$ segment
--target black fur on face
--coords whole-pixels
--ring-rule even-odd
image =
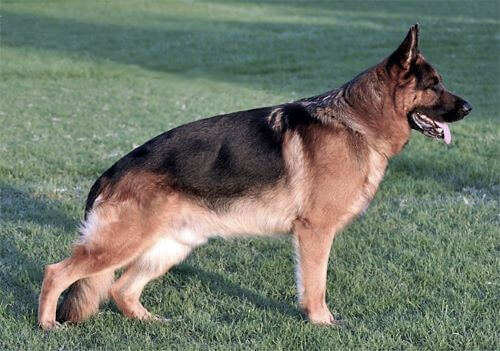
[[[439,100],[433,106],[419,106],[414,109],[411,114],[418,113],[422,114],[436,121],[449,123],[461,120],[470,112],[471,108],[468,102],[459,97],[448,92],[443,92]]]
[[[413,64],[407,75],[416,77],[415,95],[419,102],[408,114],[407,118],[411,128],[417,130],[430,137],[441,139],[445,139],[448,144],[451,140],[451,135],[448,127],[446,123],[458,121],[466,116],[472,109],[469,103],[448,91],[442,83],[442,79],[434,68],[421,56],[418,62]]]
[[[470,112],[472,108],[470,104],[460,97],[453,94],[446,89],[442,83],[442,79],[431,65],[426,62],[418,65],[414,65],[412,72],[417,79],[416,88],[426,94],[434,97],[432,105],[423,106],[416,106],[409,114],[419,113],[439,122],[454,122],[462,119]]]

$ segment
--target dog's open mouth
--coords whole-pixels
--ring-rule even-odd
[[[447,123],[441,122],[436,121],[428,117],[424,114],[419,112],[415,112],[411,114],[410,123],[411,127],[422,132],[425,135],[431,137],[440,139],[444,139],[446,144],[451,144],[451,133]]]

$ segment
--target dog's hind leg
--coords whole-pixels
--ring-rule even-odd
[[[149,246],[153,238],[144,233],[151,233],[151,223],[146,219],[141,219],[141,211],[138,206],[126,204],[111,206],[103,206],[89,216],[89,219],[82,230],[83,237],[81,242],[75,245],[72,256],[56,264],[46,266],[39,302],[38,322],[43,329],[51,329],[57,326],[56,318],[57,302],[60,294],[74,283],[82,279],[87,279],[85,283],[68,290],[70,297],[63,300],[63,304],[60,308],[71,321],[78,321],[91,314],[97,312],[98,303],[103,294],[102,288],[106,289],[110,285],[113,272],[117,269],[131,262]],[[102,286],[93,286],[89,288],[88,284],[102,284]],[[70,311],[72,307],[81,309]],[[107,295],[107,291],[103,292]]]
[[[192,246],[180,242],[170,237],[166,237],[159,240],[150,248],[144,252],[133,262],[130,265],[120,278],[112,286],[110,292],[113,299],[121,311],[128,317],[142,320],[147,319],[159,319],[150,313],[140,302],[140,296],[146,284],[152,280],[159,277],[165,273],[173,266],[183,261],[189,254],[192,250]]]
[[[38,319],[40,326],[44,329],[50,329],[57,327],[56,318],[57,301],[62,292],[80,279],[91,278],[88,282],[91,282],[91,279],[101,275],[114,272],[114,270],[127,263],[126,256],[120,255],[121,260],[111,253],[104,251],[100,251],[94,252],[82,245],[75,248],[75,252],[71,257],[56,264],[46,266],[39,301],[39,306]],[[101,297],[95,296],[89,296],[81,293],[73,294],[69,291],[71,298],[63,301],[66,304],[72,304],[75,306],[85,306],[89,300],[99,299]],[[68,306],[62,306],[61,308],[68,310]],[[75,321],[82,320],[79,315]]]

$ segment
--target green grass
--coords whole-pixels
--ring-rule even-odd
[[[500,56],[500,10],[498,1],[403,1],[399,2],[217,1],[1,1],[0,152],[0,350],[143,349],[370,350],[382,349],[445,350],[494,350],[499,348],[500,312],[499,164]],[[328,301],[336,317],[347,321],[342,328],[315,327],[306,322],[296,308],[291,238],[211,241],[170,273],[146,287],[142,302],[154,312],[172,319],[167,324],[145,323],[124,319],[111,302],[103,306],[100,314],[83,324],[52,333],[43,332],[36,327],[37,298],[42,278],[42,266],[67,257],[91,182],[123,154],[161,132],[188,121],[215,114],[279,103],[316,94],[338,86],[391,52],[403,38],[410,24],[421,23],[421,48],[440,71],[448,87],[470,101],[474,108],[470,117],[452,127],[454,142],[449,146],[415,133],[405,152],[393,160],[370,211],[336,238],[329,266]]]

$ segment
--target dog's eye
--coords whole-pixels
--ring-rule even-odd
[[[439,79],[435,77],[433,77],[426,88],[427,89],[434,90],[432,91],[437,91],[439,87],[438,88],[439,83]]]

